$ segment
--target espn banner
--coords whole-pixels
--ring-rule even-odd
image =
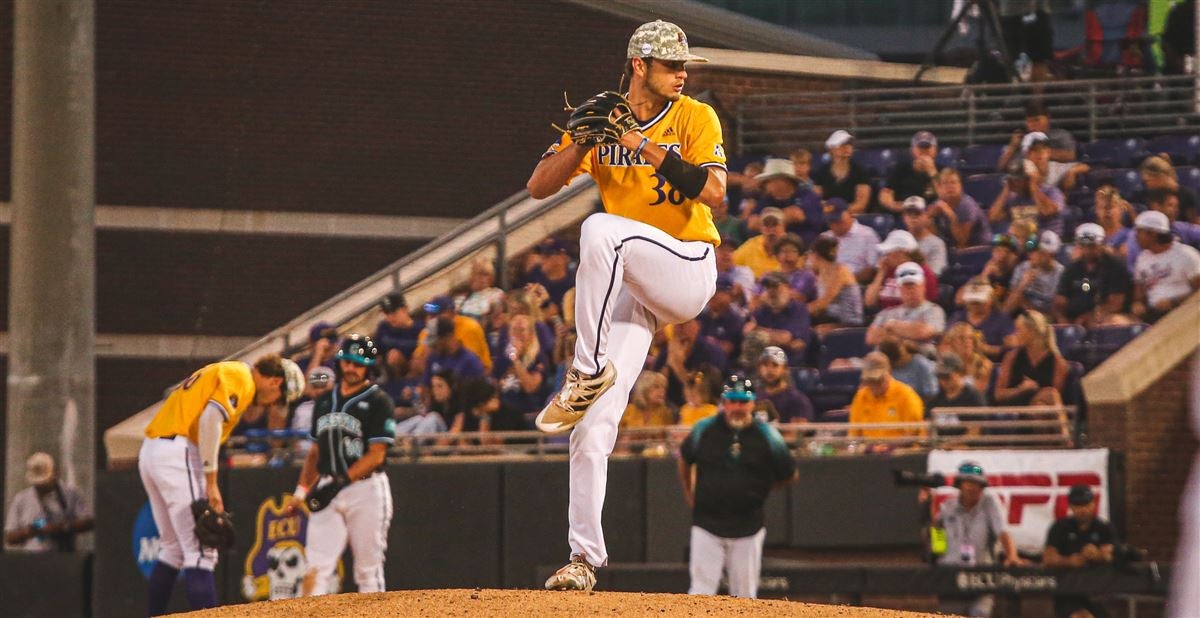
[[[1088,484],[1099,497],[1099,517],[1109,519],[1108,465],[1109,453],[1108,449],[1081,449],[1077,450],[997,450],[957,451],[934,450],[929,453],[927,463],[928,472],[945,474],[948,484],[952,484],[955,473],[962,462],[971,461],[980,464],[988,480],[987,492],[996,495],[1004,508],[1008,530],[1020,550],[1040,553],[1044,546],[1048,529],[1056,519],[1068,515],[1067,494],[1070,487],[1076,484]],[[958,491],[951,486],[935,490],[935,505],[955,497]]]

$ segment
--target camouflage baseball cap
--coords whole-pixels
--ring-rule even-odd
[[[641,58],[650,57],[670,61],[682,61],[707,62],[707,59],[690,53],[686,36],[680,27],[672,23],[657,20],[642,25],[635,31],[630,40],[627,50],[627,58]]]

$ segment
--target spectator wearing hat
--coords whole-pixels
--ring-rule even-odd
[[[949,427],[959,422],[958,416],[951,414],[938,414],[938,408],[965,407],[985,407],[986,403],[984,396],[967,379],[967,369],[958,355],[952,352],[944,352],[939,358],[934,368],[934,373],[937,383],[936,394],[929,400],[928,407],[939,426],[938,433],[942,435],[961,435],[969,432],[961,428]]]
[[[824,235],[817,238],[810,249],[808,263],[816,274],[817,298],[807,304],[814,330],[820,335],[835,328],[847,326],[861,326],[863,322],[863,308],[862,291],[849,267],[837,261],[838,247],[838,239],[831,235]]]
[[[757,364],[757,380],[760,398],[772,402],[780,423],[811,422],[815,417],[813,406],[809,398],[795,387],[791,380],[788,364],[788,354],[779,346],[768,346],[762,351]]]
[[[1048,135],[1041,132],[1032,132],[1025,135],[1022,141],[1022,153],[1025,160],[1031,161],[1038,169],[1040,176],[1045,179],[1046,183],[1066,191],[1070,191],[1076,187],[1079,176],[1088,172],[1091,168],[1087,164],[1075,162],[1059,162],[1050,160],[1050,148]]]
[[[795,165],[791,160],[780,158],[768,158],[765,163],[763,172],[756,177],[763,189],[755,204],[753,211],[748,218],[749,229],[757,231],[760,227],[760,215],[766,208],[777,208],[782,212],[784,226],[787,232],[796,234],[808,242],[825,228],[824,215],[820,197],[810,186],[802,188],[798,177],[795,172]]]
[[[1038,230],[1051,230],[1061,235],[1063,226],[1062,212],[1065,204],[1064,194],[1056,187],[1047,183],[1035,164],[1031,161],[1024,160],[1010,165],[1002,189],[993,202],[988,212],[989,221],[994,225],[1007,221],[1014,222],[1028,222],[1034,224]]]
[[[936,231],[945,242],[958,249],[989,244],[991,236],[991,228],[987,217],[973,197],[964,193],[961,175],[956,169],[948,167],[940,171],[934,184],[937,198],[929,208]]]
[[[1078,257],[1066,266],[1060,278],[1053,305],[1054,322],[1078,324],[1086,327],[1129,322],[1124,313],[1131,294],[1132,279],[1123,261],[1104,249],[1105,231],[1099,224],[1090,222],[1079,225],[1075,232],[1075,249]]]
[[[1046,136],[1050,150],[1049,157],[1053,162],[1068,163],[1076,160],[1076,144],[1071,134],[1064,129],[1051,126],[1050,115],[1047,106],[1040,101],[1030,101],[1025,108],[1024,128],[1014,130],[1007,146],[1002,152],[997,164],[997,170],[1005,171],[1013,160],[1020,161],[1022,147],[1025,136],[1031,133],[1041,133]]]
[[[1016,239],[1008,234],[998,234],[993,237],[992,244],[992,253],[981,274],[994,288],[996,299],[1002,299],[1007,296],[1009,285],[1016,268],[1020,261],[1021,253],[1018,248]]]
[[[1024,406],[1028,405],[1061,406],[1063,392],[1069,370],[1068,363],[1058,350],[1055,331],[1045,316],[1038,311],[1023,311],[1016,319],[1013,340],[1014,347],[1004,355],[996,380],[993,404],[1001,406]]]
[[[481,325],[473,319],[457,314],[456,306],[451,297],[447,295],[440,295],[424,305],[426,316],[426,327],[418,337],[418,348],[414,355],[423,356],[430,354],[425,344],[431,332],[439,327],[443,327],[437,332],[450,333],[459,340],[462,346],[476,356],[482,363],[485,371],[490,371],[493,363],[486,336]]]
[[[798,301],[793,296],[786,280],[780,274],[772,273],[763,278],[764,291],[760,304],[744,327],[745,331],[757,330],[763,333],[771,345],[779,346],[787,351],[793,365],[801,364],[805,350],[811,336],[811,324],[806,304]]]
[[[1135,221],[1137,239],[1143,249],[1138,256],[1134,269],[1135,291],[1133,309],[1134,314],[1148,322],[1152,323],[1180,304],[1200,287],[1200,253],[1196,249],[1175,240],[1167,215],[1157,211],[1147,211],[1138,215]]]
[[[878,198],[880,206],[893,213],[900,213],[907,198],[917,196],[925,200],[932,200],[935,194],[933,182],[938,173],[936,158],[938,145],[936,136],[930,131],[919,131],[911,138],[909,155],[897,163],[889,175],[884,187],[880,192]]]
[[[541,259],[525,274],[524,281],[525,285],[534,284],[542,286],[548,295],[548,299],[543,309],[553,315],[562,315],[563,298],[567,291],[575,287],[575,271],[570,266],[570,257],[566,243],[561,240],[551,237],[545,239],[535,247],[535,254]]]
[[[916,263],[923,273],[923,293],[926,299],[935,302],[939,300],[939,288],[936,275],[924,262],[924,256],[920,251],[916,238],[907,230],[893,230],[882,243],[877,245],[878,263],[875,276],[864,292],[864,303],[869,307],[891,308],[900,304],[900,295],[896,278],[896,269],[901,263]]]
[[[1197,206],[1197,195],[1191,188],[1181,185],[1178,178],[1178,173],[1167,154],[1160,154],[1148,157],[1140,164],[1139,169],[1144,188],[1130,196],[1134,202],[1148,204],[1150,200],[1149,196],[1156,191],[1166,191],[1177,200],[1177,212],[1172,221],[1178,220],[1196,222],[1200,211]]]
[[[405,377],[409,372],[409,364],[425,326],[424,315],[418,319],[412,316],[407,305],[405,296],[401,292],[387,294],[378,304],[385,317],[377,325],[373,338],[379,350],[380,357],[384,359],[389,379]]]
[[[1050,313],[1064,267],[1057,260],[1057,255],[1062,246],[1061,238],[1053,231],[1045,230],[1037,238],[1036,244],[1030,252],[1027,260],[1017,265],[1012,276],[1010,291],[1004,303],[1004,310],[1011,314],[1023,309],[1032,309],[1046,314]]]
[[[937,565],[947,567],[967,567],[992,565],[997,562],[996,547],[997,540],[1004,551],[1003,567],[1022,566],[1025,562],[1018,554],[1015,543],[1005,524],[1004,509],[995,495],[987,491],[988,482],[981,465],[970,461],[961,463],[954,477],[954,485],[959,491],[954,498],[942,502],[932,519],[934,526],[945,531],[945,547],[937,559]],[[939,611],[948,614],[978,617],[990,616],[994,606],[994,595],[987,594],[975,596],[939,596]],[[930,489],[922,488],[918,500],[932,505]]]
[[[950,326],[963,321],[981,333],[982,339],[980,352],[992,358],[998,358],[1006,339],[1014,332],[1014,323],[1010,316],[996,307],[993,287],[984,278],[977,278],[967,283],[964,287],[960,298],[965,308],[954,312],[949,321]]]
[[[319,321],[311,326],[309,330],[309,345],[308,354],[297,357],[293,359],[303,371],[307,371],[309,366],[323,365],[333,368],[335,361],[334,357],[339,339],[336,328],[331,322]]]
[[[4,543],[7,548],[29,552],[75,551],[77,535],[94,529],[94,521],[90,507],[79,490],[58,480],[54,460],[48,453],[36,452],[27,459],[25,479],[29,486],[14,495],[6,513]]]
[[[460,314],[473,319],[482,325],[486,324],[488,316],[494,311],[501,310],[505,295],[503,290],[495,286],[495,268],[490,260],[481,258],[473,261],[471,266],[469,284],[469,292],[462,300],[458,310]]]
[[[775,250],[779,242],[784,238],[785,233],[783,211],[774,207],[767,207],[760,214],[760,234],[747,240],[733,252],[734,262],[738,265],[747,267],[753,272],[755,279],[760,278],[766,273],[778,270],[780,266],[774,255]]]
[[[1145,202],[1148,209],[1165,215],[1171,231],[1182,244],[1200,249],[1200,225],[1179,219],[1179,202],[1177,193],[1169,189],[1159,189],[1148,192],[1145,197]],[[1133,269],[1141,249],[1137,233],[1130,235],[1126,242],[1125,252],[1127,264]]]
[[[789,233],[776,244],[774,255],[780,266],[774,273],[783,277],[787,283],[793,296],[798,302],[805,303],[817,297],[816,278],[813,272],[805,267],[805,256],[806,246],[804,240],[797,235]]]
[[[737,246],[728,239],[723,238],[721,243],[716,249],[716,268],[718,276],[727,276],[733,285],[735,302],[740,305],[745,305],[749,303],[755,291],[757,278],[750,268],[737,264],[735,256]]]
[[[433,376],[442,372],[448,372],[457,379],[484,376],[487,370],[478,355],[466,348],[456,332],[457,327],[455,321],[440,318],[433,322],[431,328],[426,331],[432,341],[431,349],[426,360],[426,368],[423,383],[427,388]],[[462,318],[473,323],[469,318]]]
[[[945,327],[945,314],[943,308],[924,298],[925,276],[921,266],[913,262],[905,262],[896,268],[896,279],[900,289],[901,304],[883,310],[877,314],[866,334],[866,344],[876,346],[886,337],[890,335],[918,345],[928,343],[940,335]]]
[[[876,351],[867,354],[863,359],[861,383],[849,407],[849,423],[886,423],[919,422],[924,419],[924,406],[921,398],[914,389],[892,377],[890,361],[884,353]],[[851,435],[869,438],[877,438],[920,435],[921,431],[914,429],[851,429]]]
[[[913,388],[924,402],[931,400],[937,392],[937,384],[934,374],[934,363],[928,358],[920,354],[915,354],[913,347],[897,338],[893,337],[887,337],[878,345],[878,350],[887,356],[891,367],[891,374],[893,378]]]
[[[919,251],[924,258],[924,262],[935,276],[940,276],[948,265],[947,249],[945,241],[935,233],[931,215],[927,209],[927,204],[925,198],[918,196],[911,196],[904,200],[902,209],[903,219],[906,228],[917,241]]]
[[[693,513],[689,548],[690,594],[715,595],[723,573],[727,576],[730,594],[737,597],[756,598],[765,532],[764,505],[771,489],[798,479],[796,463],[779,431],[754,415],[755,391],[751,380],[735,376],[726,384],[718,413],[697,423],[680,447],[678,470],[685,500]]]
[[[1098,517],[1098,499],[1091,487],[1085,484],[1077,484],[1070,487],[1067,498],[1069,515],[1056,520],[1049,528],[1043,553],[1043,565],[1048,568],[1081,568],[1113,564],[1113,549],[1119,540],[1112,524]],[[1054,600],[1056,616],[1064,618],[1077,618],[1081,616],[1102,617],[1111,615],[1102,604],[1083,596],[1055,595]]]
[[[870,173],[863,167],[853,160],[853,136],[845,130],[838,130],[833,132],[825,142],[825,146],[830,156],[830,162],[813,173],[813,181],[821,190],[822,198],[827,201],[833,198],[838,198],[845,201],[852,216],[865,212],[871,196]]]
[[[736,289],[731,277],[726,274],[722,274],[717,277],[714,295],[696,319],[699,323],[701,335],[716,343],[729,358],[736,358],[740,352],[746,318],[744,310],[734,304]]]
[[[663,373],[668,379],[667,398],[675,407],[683,403],[683,388],[695,372],[705,365],[713,367],[723,373],[728,365],[728,357],[722,349],[709,338],[701,335],[700,323],[696,318],[673,326],[669,329],[666,345],[655,358],[652,368]]]
[[[850,209],[850,205],[843,198],[827,198],[824,203],[826,219],[829,230],[821,235],[835,237],[838,241],[837,262],[849,266],[858,282],[864,284],[870,282],[875,274],[875,267],[878,260],[877,247],[880,241],[877,233],[871,228],[857,221]]]

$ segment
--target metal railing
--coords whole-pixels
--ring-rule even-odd
[[[1023,129],[1024,104],[1035,99],[1044,101],[1050,110],[1053,126],[1070,131],[1077,139],[1089,141],[1104,137],[1145,136],[1154,134],[1200,132],[1200,114],[1195,97],[1195,77],[1185,75],[1046,82],[1038,84],[1004,84],[884,88],[819,92],[778,93],[743,96],[736,110],[736,143],[739,153],[782,153],[797,147],[815,148],[814,152],[822,153],[824,140],[836,129],[850,130],[859,146],[907,146],[913,133],[922,129],[936,133],[940,146],[1006,142],[1014,129]]]
[[[803,456],[854,455],[895,448],[915,449],[1004,447],[1009,448],[1072,448],[1076,446],[1075,423],[1076,407],[1040,406],[998,407],[979,408],[938,408],[931,410],[927,419],[919,422],[875,423],[789,423],[776,426],[794,453]],[[392,461],[425,461],[431,458],[470,457],[540,458],[567,454],[569,446],[567,434],[550,435],[537,431],[496,431],[427,434],[398,436],[388,455]],[[228,445],[237,466],[290,465],[303,461],[295,442],[307,432],[286,430],[254,431],[230,439]],[[692,430],[691,426],[674,426],[624,429],[620,432],[614,453],[653,457],[670,456]]]

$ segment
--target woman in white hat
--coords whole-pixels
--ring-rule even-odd
[[[830,155],[830,163],[817,170],[813,175],[813,181],[821,189],[823,200],[837,197],[843,199],[850,205],[849,212],[855,215],[865,212],[871,195],[870,176],[867,170],[852,159],[854,148],[852,135],[844,130],[837,130],[825,141],[825,146]]]

